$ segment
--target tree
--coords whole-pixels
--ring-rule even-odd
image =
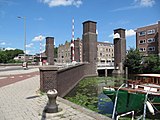
[[[23,50],[17,49],[13,50],[10,50],[0,51],[0,63],[8,63],[13,60],[14,57],[18,56],[18,54],[24,54]]]
[[[160,60],[159,56],[152,54],[151,54],[147,56],[142,56],[138,50],[131,48],[128,52],[127,57],[126,55],[126,60],[124,62],[124,67],[128,67],[128,70],[129,74],[144,73],[160,73]]]
[[[7,61],[7,56],[4,51],[0,51],[0,63],[6,63]]]
[[[127,57],[126,55],[126,60],[124,62],[124,67],[128,67],[128,70],[129,74],[143,73],[142,72],[142,65],[141,67],[142,60],[142,56],[139,51],[140,50],[138,50],[131,48],[130,49],[128,52]]]
[[[54,58],[57,58],[58,56],[58,47],[55,47],[54,50]]]
[[[143,72],[146,73],[160,73],[160,60],[158,56],[153,54],[150,55],[146,57],[144,57],[143,64],[142,63],[143,67]]]

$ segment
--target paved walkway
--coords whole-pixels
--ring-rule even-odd
[[[96,114],[96,113],[81,107],[61,98],[58,98],[57,103],[62,110],[60,112],[52,114],[45,113],[43,112],[45,105],[46,107],[47,100],[47,96],[45,95],[40,94],[39,88],[40,88],[39,78],[39,74],[35,76],[12,84],[6,86],[0,87],[0,120],[60,120],[58,119],[65,120],[107,120],[108,118],[101,115]]]

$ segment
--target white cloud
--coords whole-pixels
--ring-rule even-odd
[[[109,43],[109,41],[104,41],[105,43]]]
[[[136,34],[136,32],[132,29],[128,29],[130,30],[126,30],[125,33],[126,37],[129,37],[137,35]],[[114,33],[111,34],[107,37],[112,37],[113,39]]]
[[[34,37],[32,41],[38,41],[46,39],[45,38],[45,36],[40,35],[35,37]]]
[[[155,0],[134,0],[134,2],[129,6],[127,6],[119,8],[112,10],[110,11],[113,12],[120,11],[133,9],[147,7],[151,7],[155,4]]]
[[[132,29],[128,30],[125,31],[126,37],[128,37],[135,36],[136,32]]]
[[[41,17],[37,17],[39,18],[35,18],[34,20],[39,21],[43,21],[45,19]]]
[[[15,50],[17,48],[12,48],[9,47],[5,48],[5,50]]]
[[[1,42],[0,45],[6,45],[6,43],[5,42]]]
[[[151,7],[155,4],[155,0],[134,0],[136,6],[145,7]]]
[[[32,46],[35,44],[31,43],[25,46],[28,48],[34,47]]]
[[[69,6],[73,5],[77,7],[78,7],[82,4],[82,0],[41,0],[39,1],[49,5],[49,7],[63,6]]]
[[[30,54],[31,52],[31,50],[26,50],[25,54]]]
[[[112,37],[113,39],[114,33],[111,34],[107,37]]]

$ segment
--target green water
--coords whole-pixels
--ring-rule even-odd
[[[111,86],[119,86],[123,83],[125,79],[122,77],[89,77],[87,78],[86,78],[80,81],[78,85],[66,96],[65,95],[65,99],[67,99],[72,102],[77,104],[94,111],[99,112],[97,108],[98,100],[98,96],[101,92],[102,94],[102,88],[105,86],[109,87],[109,86],[113,87]]]

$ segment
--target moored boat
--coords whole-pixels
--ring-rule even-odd
[[[124,86],[120,88],[116,87],[110,88],[112,87],[104,87],[103,92],[106,95],[114,102],[116,101],[116,113],[119,114],[125,113],[131,111],[139,112],[144,110],[144,103],[147,102],[148,106],[151,104],[151,106],[154,106],[154,109],[158,110],[159,109],[160,111],[160,75],[147,74],[141,75],[143,74],[140,74],[135,77],[138,79],[134,80],[127,80],[126,84],[124,84]],[[115,99],[117,96],[117,102],[116,99]],[[146,98],[147,96],[147,100]],[[147,101],[145,101],[146,99]]]

